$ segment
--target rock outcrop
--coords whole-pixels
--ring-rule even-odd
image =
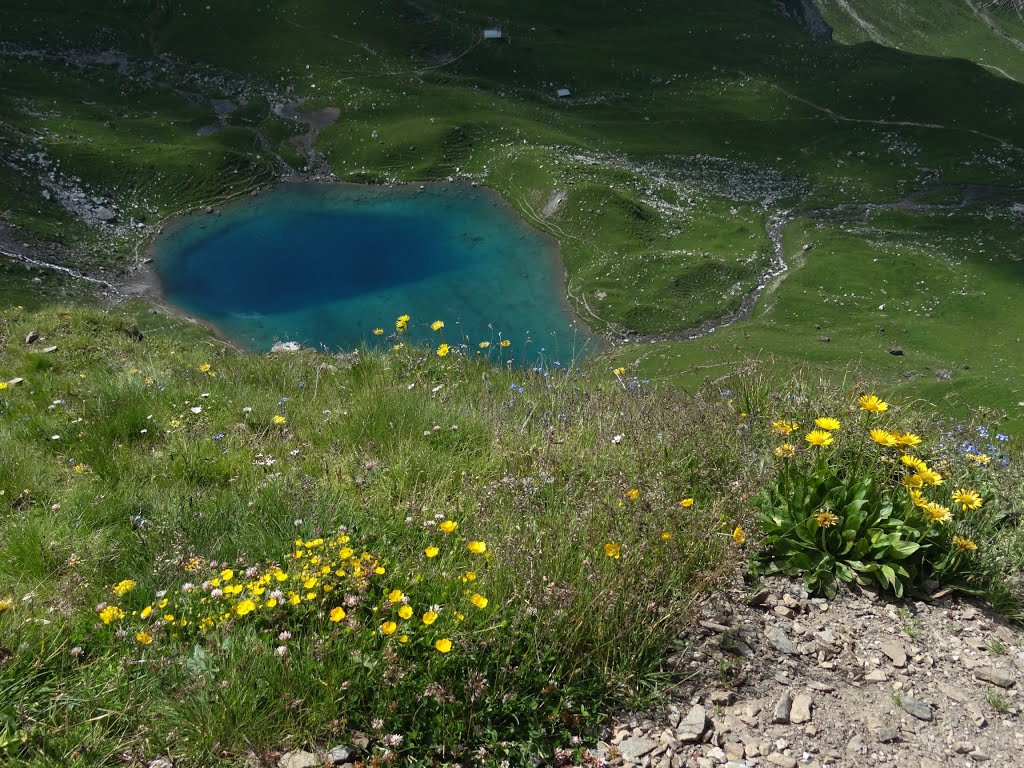
[[[818,42],[831,42],[833,38],[833,28],[828,24],[814,0],[778,0],[782,10],[787,16],[792,18],[809,33],[812,39]]]

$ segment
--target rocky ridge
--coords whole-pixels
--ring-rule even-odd
[[[1024,765],[1024,731],[1019,716],[1018,690],[1024,670],[1024,641],[1019,630],[994,613],[945,592],[936,592],[931,599],[889,602],[870,591],[847,591],[833,601],[809,597],[799,582],[774,578],[753,594],[740,590],[720,594],[703,607],[692,647],[672,660],[680,672],[693,674],[693,681],[662,711],[619,717],[585,764],[661,768],[752,768],[756,766],[827,768],[862,766],[921,768]]]

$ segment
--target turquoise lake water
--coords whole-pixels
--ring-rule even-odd
[[[363,343],[391,347],[396,316],[410,314],[412,340],[465,345],[466,352],[477,354],[481,340],[492,342],[485,355],[534,366],[539,360],[566,365],[594,347],[584,327],[576,321],[565,302],[562,273],[554,243],[526,225],[492,191],[455,185],[395,188],[348,185],[289,184],[227,207],[217,214],[196,214],[174,222],[154,244],[154,263],[164,297],[172,304],[214,326],[227,337],[252,351],[266,351],[279,339],[331,350],[351,350]],[[445,321],[443,338],[428,328],[437,319]],[[505,350],[497,345],[502,338],[512,342]],[[373,328],[384,328],[385,336],[373,336]]]

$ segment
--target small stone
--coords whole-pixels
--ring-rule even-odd
[[[782,694],[775,707],[772,718],[772,723],[777,724],[788,724],[790,721],[790,713],[793,703],[793,698],[791,692],[787,691]]]
[[[902,348],[893,346],[888,350],[890,355],[899,356],[903,356],[904,352]]]
[[[732,704],[735,699],[735,693],[728,691],[718,690],[711,693],[710,698],[711,703],[717,706],[728,706]]]
[[[795,610],[787,606],[783,605],[776,605],[773,609],[774,613],[784,618],[792,618],[796,616]]]
[[[826,693],[835,691],[835,687],[831,685],[824,683],[816,681],[811,681],[808,685],[809,688],[816,691]]]
[[[974,670],[974,674],[977,679],[984,681],[1003,688],[1010,688],[1017,682],[1015,677],[1007,673],[992,667],[983,667],[978,669]]]
[[[37,331],[33,330],[26,335],[25,342],[26,345],[30,345],[34,343],[40,339],[40,335]]]
[[[303,345],[297,342],[291,341],[286,342],[275,342],[270,351],[272,354],[276,353],[297,352],[303,350]]]
[[[763,605],[771,594],[770,590],[763,588],[747,599],[747,604],[750,606],[758,606]]]
[[[845,749],[847,754],[852,756],[855,755],[862,755],[865,751],[865,746],[863,738],[860,734],[856,734],[848,742]]]
[[[889,657],[895,667],[905,667],[907,660],[907,656],[905,650],[899,642],[895,641],[889,641],[882,644],[880,649],[885,655]]]
[[[903,697],[900,701],[900,705],[903,710],[914,717],[923,721],[932,721],[934,714],[932,708],[927,704],[919,701],[910,697]]]
[[[986,753],[977,749],[968,755],[976,761],[981,762],[991,760],[990,756]]]
[[[330,749],[326,754],[327,762],[331,765],[341,765],[349,761],[353,755],[353,751],[348,747],[344,745],[339,745]]]
[[[173,764],[171,760],[165,757],[160,757],[153,760],[148,764],[148,768],[173,768]]]
[[[315,754],[302,750],[294,750],[284,754],[280,759],[278,763],[278,768],[320,768],[322,762]]]
[[[51,353],[57,351],[58,347],[54,345],[53,345],[42,348],[41,351],[43,353]]]
[[[882,743],[891,743],[900,740],[900,729],[898,725],[890,724],[882,727],[878,730],[877,737],[878,741]]]
[[[715,763],[722,764],[728,761],[726,754],[720,747],[713,747],[706,750],[705,755]]]
[[[795,697],[790,715],[791,722],[795,724],[800,724],[808,722],[812,719],[811,709],[813,705],[813,701],[811,696],[804,694],[800,694]]]
[[[920,768],[947,768],[942,764],[929,758],[922,758],[920,764]]]
[[[966,708],[972,717],[974,722],[977,727],[981,728],[987,726],[987,720],[980,705],[976,702],[970,702],[966,704]]]
[[[951,699],[960,703],[964,704],[968,702],[969,698],[963,690],[949,684],[940,681],[937,686],[940,691]]]
[[[742,743],[736,742],[726,742],[724,749],[725,754],[728,761],[742,761],[746,755],[747,751]]]
[[[14,386],[24,383],[24,377],[16,377],[7,381],[8,386]]]
[[[679,740],[684,743],[697,743],[702,739],[709,725],[708,718],[704,707],[697,705],[693,705],[689,711],[686,717],[677,729],[676,733]]]
[[[790,655],[799,655],[799,651],[792,641],[790,640],[785,631],[778,627],[772,627],[766,632],[766,636],[770,644],[777,650],[782,653]]]
[[[773,753],[766,758],[768,762],[781,768],[796,768],[798,764],[797,759],[793,757],[784,755],[777,753]]]
[[[627,762],[636,762],[654,750],[659,744],[652,739],[645,736],[633,736],[622,741],[618,747],[620,753],[623,759]]]
[[[875,670],[865,675],[864,680],[870,683],[879,683],[886,682],[888,678],[887,674],[881,670]]]
[[[954,746],[954,750],[959,754],[968,754],[975,751],[976,747],[972,743],[968,742],[957,742]]]

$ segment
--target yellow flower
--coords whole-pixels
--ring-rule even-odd
[[[823,511],[814,516],[820,528],[827,528],[835,525],[838,519],[836,515],[829,511]]]
[[[411,618],[413,614],[413,610],[411,606],[407,605],[404,605],[399,608],[398,613],[399,617],[403,619],[407,619]]]
[[[235,613],[239,616],[244,616],[250,613],[256,609],[256,605],[255,602],[249,599],[245,599],[238,603],[235,608]]]
[[[443,654],[449,653],[452,649],[452,644],[450,640],[446,638],[441,638],[435,642],[434,646],[436,650]]]
[[[113,587],[112,591],[115,595],[120,597],[123,596],[135,588],[136,582],[130,579],[126,579],[121,581]]]
[[[620,376],[624,374],[626,370],[625,367],[618,367],[613,370],[613,374],[617,376]]]
[[[225,582],[232,580],[234,576],[233,570],[229,569],[223,569],[220,574],[220,578]]]
[[[454,532],[458,525],[458,523],[454,521],[450,520],[444,520],[438,527],[445,533],[450,533]]]
[[[13,600],[6,598],[4,599],[0,599],[0,614],[1,614],[11,609],[13,605]]]
[[[400,350],[404,347],[404,344],[400,343],[399,343],[392,346],[391,351],[395,351],[396,352]]]
[[[834,418],[826,417],[815,418],[815,425],[821,429],[827,431],[836,431],[841,429],[841,422]]]
[[[275,608],[278,604],[278,600],[275,598],[269,598],[265,604],[267,608]]]
[[[437,620],[438,616],[437,612],[432,611],[428,611],[423,614],[422,619],[423,624],[428,626],[433,624]]]
[[[140,612],[140,616],[143,618],[147,618],[151,615],[153,611],[153,606],[149,605]]]
[[[688,497],[680,500],[679,505],[684,508],[691,508],[694,504],[694,499]]]
[[[444,328],[445,326],[444,322],[440,320],[432,321],[431,328],[433,331],[438,331]]]
[[[805,440],[813,446],[820,447],[825,447],[830,445],[834,442],[834,438],[828,431],[820,430],[814,430],[805,435]]]
[[[626,498],[636,501],[640,496],[640,491],[635,488],[629,490],[624,494]]]
[[[275,425],[279,426],[283,425],[287,423],[287,419],[283,416],[278,414],[273,417],[272,422]]]
[[[882,413],[888,409],[888,404],[875,395],[862,395],[858,400],[861,410],[868,411],[874,413]]]
[[[928,504],[928,500],[923,495],[921,491],[917,488],[910,488],[909,492],[910,500],[915,507],[922,508]]]
[[[211,369],[211,365],[207,363],[204,363],[198,367],[199,372],[206,373],[210,371]]]
[[[5,381],[0,381],[0,390],[4,390],[8,388],[8,383]]]
[[[471,571],[467,571],[464,577],[463,576],[463,581],[471,581],[476,580],[477,576],[475,572]]]
[[[771,426],[774,431],[784,436],[788,435],[797,429],[798,425],[794,422],[790,422],[785,420],[778,420],[772,422]]]
[[[406,330],[408,326],[408,320],[402,320],[400,317],[395,323],[396,331],[400,333]]]
[[[961,504],[963,510],[975,510],[981,507],[983,502],[980,496],[975,490],[971,489],[960,488],[952,494],[952,498],[955,503]]]
[[[967,453],[966,456],[967,459],[972,460],[982,466],[987,466],[990,462],[990,457],[984,454],[975,454]]]
[[[139,631],[135,636],[136,641],[142,645],[150,645],[153,641],[153,637],[148,633],[144,631]]]
[[[890,447],[897,445],[897,439],[894,434],[886,430],[885,429],[871,429],[869,434],[871,439],[880,445]]]
[[[424,551],[427,558],[432,558],[436,557],[439,553],[439,548],[435,546],[427,546]]]
[[[951,522],[953,518],[952,514],[949,509],[934,502],[928,502],[923,508],[925,516],[931,523],[945,524]]]
[[[901,433],[897,431],[893,432],[893,434],[896,439],[897,444],[902,447],[914,447],[920,444],[922,440],[919,436],[913,433]]]
[[[394,634],[397,630],[397,624],[393,621],[386,621],[380,626],[380,630],[382,634],[386,635],[390,635]]]
[[[731,535],[733,539],[736,543],[743,544],[745,541],[745,533],[742,527],[738,526],[734,529]]]
[[[923,469],[918,470],[918,474],[926,485],[938,486],[944,482],[941,474],[925,466]]]
[[[374,335],[378,336],[383,335],[384,331],[382,328],[374,328],[372,332]]]
[[[401,602],[405,596],[401,590],[397,589],[393,589],[387,596],[388,601],[393,604]]]
[[[914,471],[919,472],[923,469],[927,469],[927,464],[921,459],[917,457],[905,454],[901,456],[901,463]]]
[[[953,536],[952,542],[960,551],[965,553],[976,551],[978,548],[976,543],[969,539],[958,536]]]
[[[442,357],[446,356],[449,351],[449,344],[442,344],[438,346],[436,352],[437,356]]]
[[[924,481],[923,476],[919,473],[915,473],[915,474],[904,477],[902,481],[904,485],[911,489],[918,489],[924,486]]]
[[[663,531],[661,535],[661,540],[666,541],[671,540],[672,536],[672,534],[671,533],[667,531]]]
[[[404,634],[399,637],[399,642],[404,644],[409,642],[410,638],[407,634]]]
[[[332,609],[329,614],[329,620],[334,623],[337,623],[341,621],[346,617],[346,613],[342,607],[339,606]]]
[[[776,456],[783,458],[791,458],[795,457],[796,449],[791,443],[784,443],[776,448],[774,452]]]
[[[489,348],[491,342],[487,341],[483,341],[478,344],[479,349],[484,349]]]
[[[483,541],[474,541],[476,540],[468,542],[467,547],[470,551],[476,554],[484,554],[487,550],[487,544]]]
[[[117,606],[108,606],[99,611],[99,617],[105,625],[115,621],[119,621],[125,617],[125,611]]]
[[[510,340],[505,339],[500,342],[500,346],[504,348],[508,348],[511,344]]]
[[[409,315],[405,314],[402,315],[401,315],[397,318],[397,322],[408,323],[411,319]]]
[[[488,599],[479,593],[476,593],[471,596],[470,601],[473,605],[479,609],[484,609],[488,604]]]
[[[621,555],[621,545],[616,543],[609,543],[604,544],[604,552],[609,558],[620,559]]]

